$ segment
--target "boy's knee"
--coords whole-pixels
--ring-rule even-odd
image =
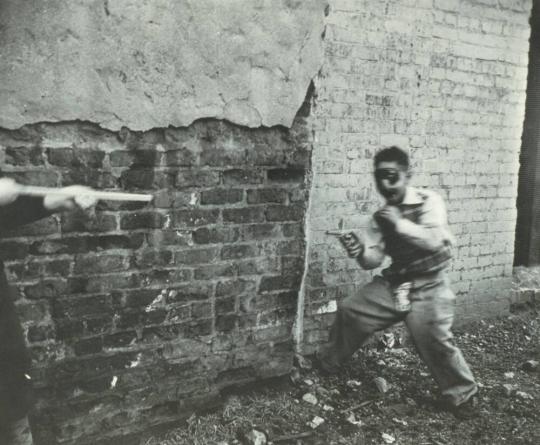
[[[0,438],[2,444],[6,443],[10,445],[32,445],[33,441],[30,427],[27,416],[23,418],[15,421],[9,422],[3,426],[0,432]]]
[[[349,313],[354,312],[356,307],[357,307],[357,302],[355,302],[353,298],[349,297],[338,302],[337,307],[337,311],[340,313]]]

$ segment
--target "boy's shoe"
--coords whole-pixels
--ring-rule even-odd
[[[455,417],[461,420],[468,420],[476,418],[480,416],[478,398],[475,394],[465,402],[457,406],[453,406],[450,410]]]
[[[341,367],[330,362],[326,356],[322,353],[318,352],[313,357],[312,361],[314,369],[318,371],[320,375],[327,376],[334,375],[338,373]]]

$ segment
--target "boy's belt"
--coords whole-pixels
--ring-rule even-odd
[[[389,268],[383,270],[382,273],[383,277],[393,286],[397,286],[404,282],[408,282],[412,283],[412,289],[419,288],[427,284],[439,281],[443,281],[447,279],[446,273],[444,269],[436,271],[423,273],[409,274],[397,274],[393,272]]]

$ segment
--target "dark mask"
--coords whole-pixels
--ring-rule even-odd
[[[397,169],[376,169],[375,172],[375,177],[377,181],[387,180],[390,185],[393,185],[397,183],[400,177],[399,172]]]

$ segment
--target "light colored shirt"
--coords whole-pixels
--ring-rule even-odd
[[[454,244],[454,239],[448,227],[446,207],[442,198],[436,193],[429,190],[407,187],[403,202],[397,206],[402,214],[414,207],[418,222],[413,222],[403,217],[395,225],[396,234],[409,243],[426,251],[435,252],[445,245]],[[359,264],[365,269],[374,269],[381,265],[387,255],[383,233],[373,216],[367,228],[358,238],[364,243],[363,253],[358,257]]]

